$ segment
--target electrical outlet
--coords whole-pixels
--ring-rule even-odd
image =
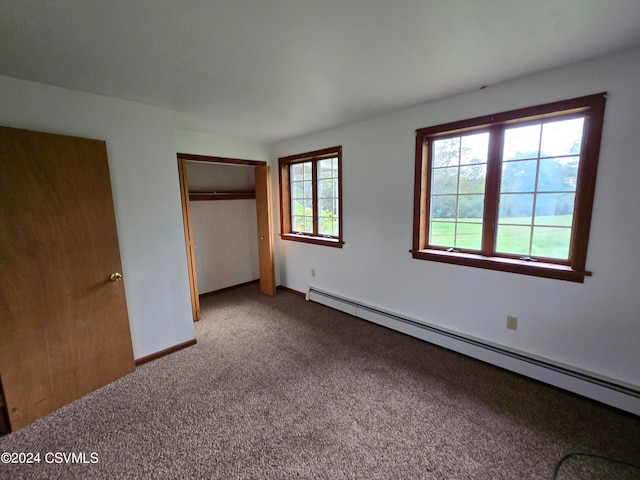
[[[517,328],[518,318],[514,316],[507,316],[507,328],[513,330],[517,330]]]
[[[313,267],[311,270],[311,276],[314,277],[315,277],[315,270]]]

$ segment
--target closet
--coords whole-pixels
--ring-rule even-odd
[[[199,307],[198,296],[230,287],[260,280],[262,292],[271,295],[275,294],[273,274],[273,243],[271,231],[269,167],[263,162],[186,154],[178,154],[187,254],[189,259],[194,320],[199,319]]]

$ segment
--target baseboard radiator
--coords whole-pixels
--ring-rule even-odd
[[[531,378],[640,416],[640,389],[632,385],[623,384],[614,380],[534,356],[429,324],[423,321],[397,314],[325,291],[310,286],[306,298],[312,301],[448,349]]]

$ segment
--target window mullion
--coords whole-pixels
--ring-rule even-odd
[[[483,225],[483,234],[482,253],[486,256],[493,256],[495,249],[495,241],[497,226],[501,170],[502,148],[504,130],[502,126],[494,126],[490,128],[489,137],[489,145],[487,171],[485,195],[485,203]]]
[[[312,164],[312,197],[313,219],[313,235],[317,236],[319,235],[318,206],[318,198],[317,175],[317,167],[318,161],[313,159]]]

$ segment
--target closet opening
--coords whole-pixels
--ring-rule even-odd
[[[275,295],[275,282],[273,248],[270,169],[266,162],[240,159],[177,153],[183,219],[193,318],[195,322],[200,319],[199,296],[259,280],[261,293]]]

